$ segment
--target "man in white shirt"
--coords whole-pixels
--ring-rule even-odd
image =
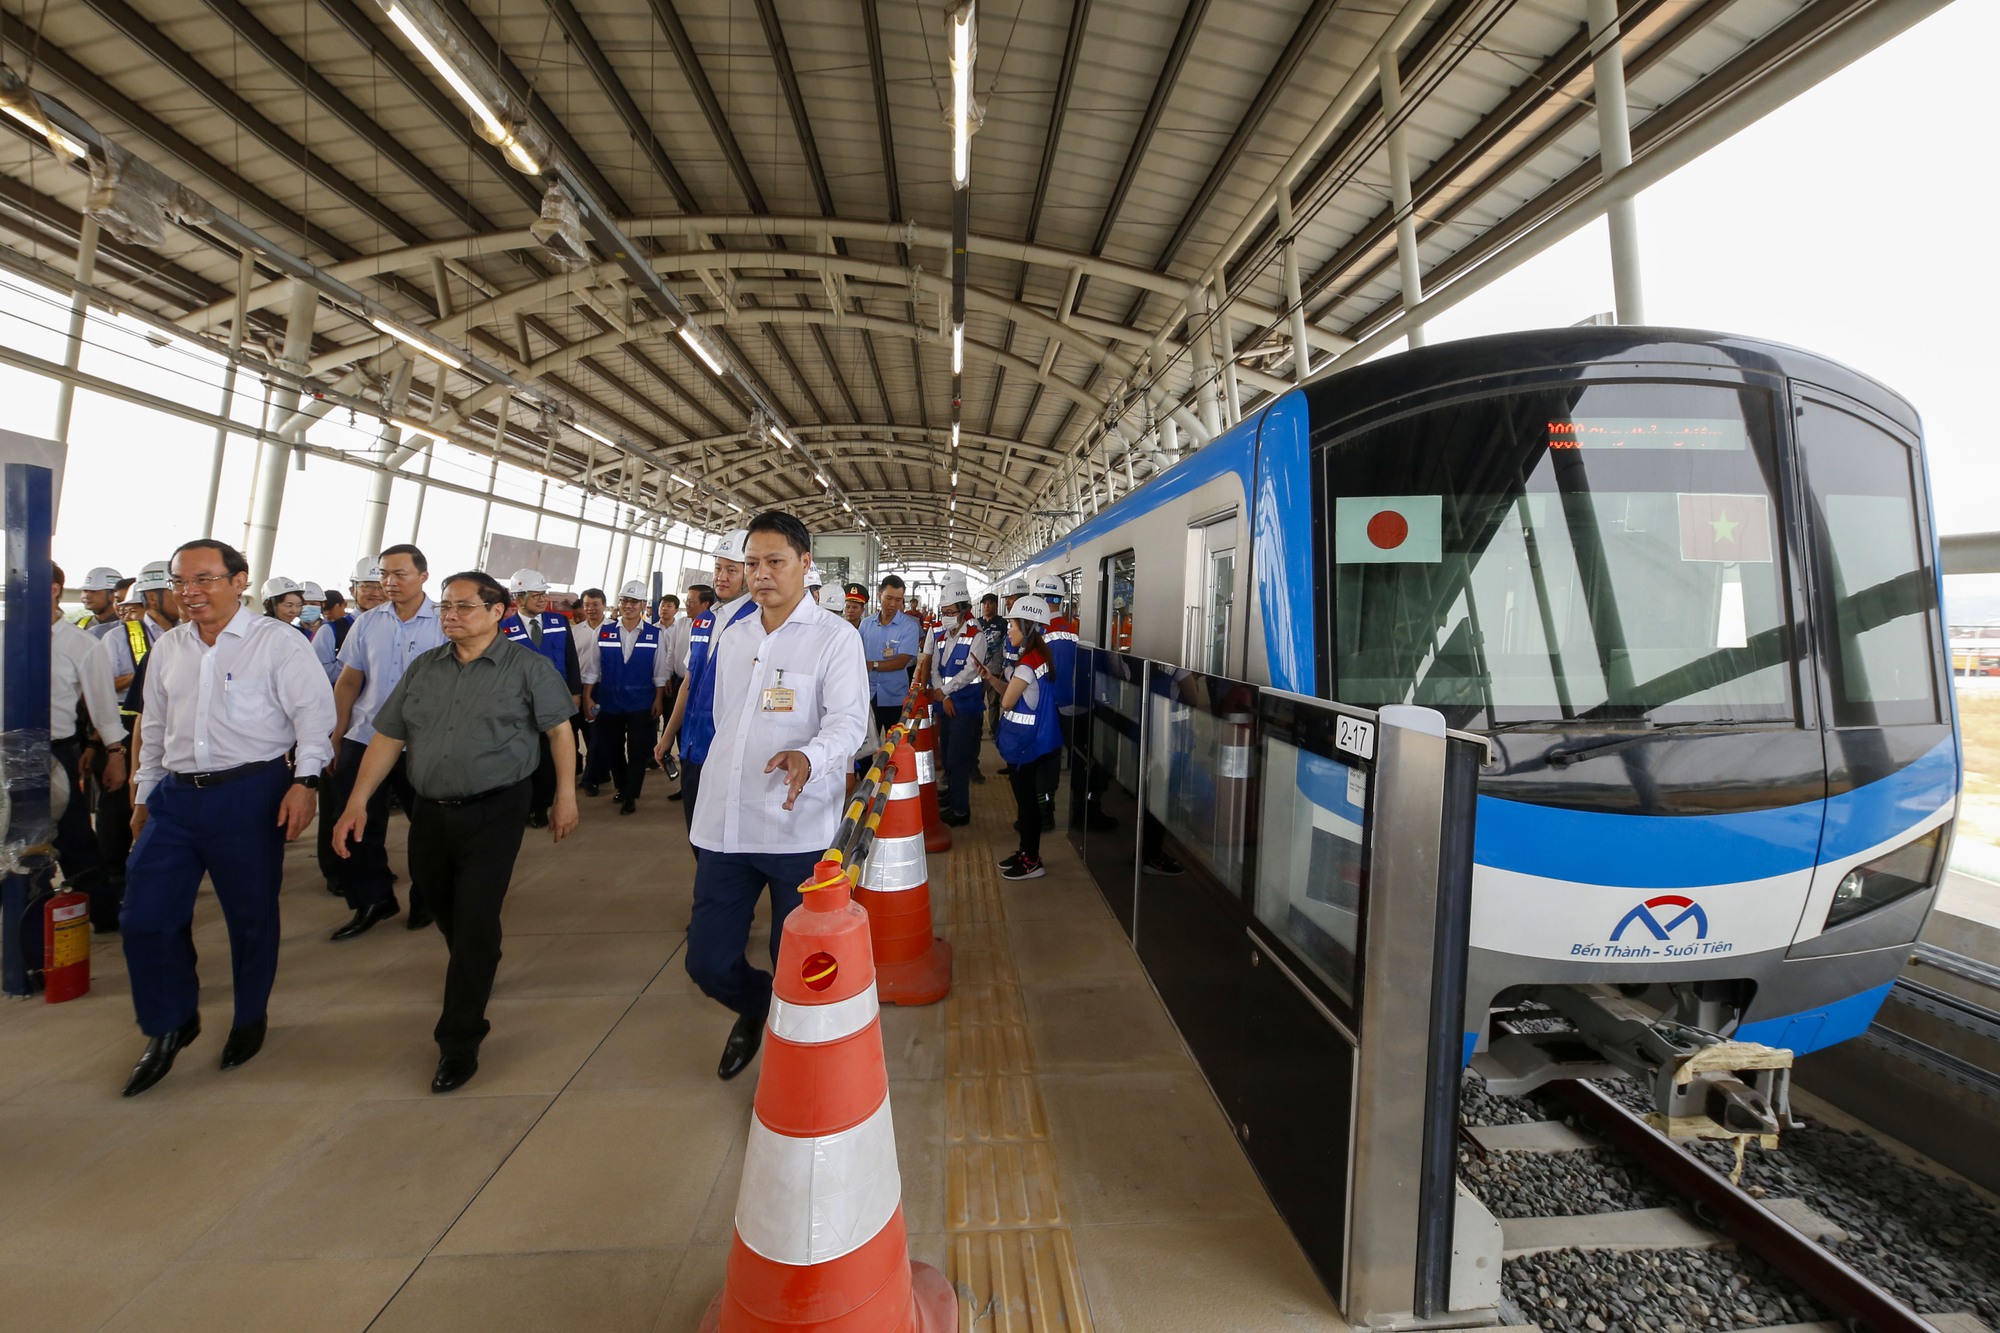
[[[629,580],[621,589],[618,621],[605,624],[596,643],[585,645],[579,656],[583,689],[582,710],[592,725],[592,746],[604,752],[623,816],[635,812],[655,731],[664,710],[665,687],[670,676],[659,626],[644,619],[648,589],[641,580]]]
[[[64,771],[69,797],[53,838],[56,858],[68,886],[89,895],[92,924],[99,931],[117,930],[118,896],[105,876],[102,850],[92,826],[90,804],[79,781],[85,736],[79,711],[80,703],[106,752],[101,782],[107,791],[122,791],[128,777],[126,733],[119,710],[110,663],[91,634],[63,617],[60,603],[65,573],[55,566],[53,576],[50,734],[53,754]]]
[[[784,919],[800,902],[799,890],[839,828],[849,761],[866,736],[870,689],[861,640],[843,618],[818,607],[804,593],[812,543],[805,525],[788,513],[764,512],[748,526],[743,564],[756,610],[716,639],[712,659],[714,731],[696,800],[690,839],[700,850],[685,967],[700,989],[738,1014],[717,1069],[726,1080],[745,1069],[759,1047],[771,996],[771,974],[750,965],[744,955],[757,899],[768,886],[772,901],[771,957],[775,965]]]
[[[134,1007],[148,1044],[123,1092],[132,1097],[155,1085],[200,1030],[195,952],[190,932],[196,892],[207,874],[229,930],[235,1014],[220,1067],[242,1065],[261,1049],[279,949],[279,900],[285,843],[296,839],[314,817],[319,776],[331,754],[333,694],[306,639],[282,622],[255,614],[241,606],[249,569],[241,553],[221,542],[200,539],[181,546],[171,561],[173,587],[182,602],[183,623],[159,637],[148,656],[144,714],[122,929]]]
[[[592,729],[580,706],[571,722],[580,756],[578,785],[584,795],[596,796],[609,773],[608,756],[590,744]],[[579,670],[588,646],[594,646],[606,619],[607,598],[604,589],[593,587],[582,590],[577,603],[579,615],[570,629],[578,652]]]

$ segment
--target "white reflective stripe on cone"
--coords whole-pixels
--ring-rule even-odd
[[[862,864],[859,887],[877,892],[910,890],[928,882],[923,833],[888,839],[876,838]]]
[[[915,751],[917,773],[919,784],[934,782],[934,767],[931,751]]]
[[[889,796],[890,800],[913,799],[919,795],[919,782],[914,781],[906,783],[898,782],[891,786]]]
[[[875,1237],[892,1218],[900,1202],[900,1185],[889,1100],[886,1096],[874,1113],[850,1130],[815,1138],[795,1138],[774,1132],[753,1116],[735,1219],[736,1234],[751,1249],[768,1260],[798,1266],[823,1263],[853,1252]]]
[[[846,999],[815,1005],[793,1004],[774,996],[768,1018],[768,1029],[772,1035],[799,1044],[818,1044],[836,1041],[862,1031],[880,1013],[875,987],[871,987]]]

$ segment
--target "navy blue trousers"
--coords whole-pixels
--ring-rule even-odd
[[[230,939],[235,1027],[264,1023],[277,966],[280,938],[279,897],[285,841],[276,821],[280,804],[292,780],[289,765],[277,760],[258,772],[214,788],[197,789],[169,776],[156,785],[147,802],[148,821],[135,842],[127,870],[121,929],[138,1026],[149,1038],[169,1034],[195,1016],[198,1000],[197,960],[191,927],[196,895],[205,874],[211,880]]]
[[[941,746],[948,789],[946,795],[947,807],[956,814],[969,815],[970,788],[980,746],[983,711],[975,705],[957,705],[957,714],[941,717]]]
[[[741,1015],[761,1017],[768,1009],[772,991],[772,974],[751,966],[745,955],[756,904],[767,884],[771,892],[774,921],[769,954],[775,967],[785,917],[801,903],[800,885],[810,881],[821,853],[726,853],[704,850],[697,863],[685,966],[689,976],[706,995]]]

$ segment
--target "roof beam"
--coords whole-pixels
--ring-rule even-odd
[[[651,12],[672,47],[690,88],[702,109],[704,117],[751,211],[761,214],[768,211],[764,198],[690,37],[671,0],[648,0]]]
[[[700,211],[696,198],[585,21],[570,0],[548,0],[550,9],[602,89],[612,102],[632,140],[638,145],[683,210],[690,213]]]

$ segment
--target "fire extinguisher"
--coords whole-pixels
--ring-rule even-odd
[[[43,908],[44,965],[43,970],[44,996],[47,1003],[57,1003],[75,998],[88,992],[90,984],[90,950],[92,930],[89,914],[90,900],[86,894],[67,889],[45,898]]]

